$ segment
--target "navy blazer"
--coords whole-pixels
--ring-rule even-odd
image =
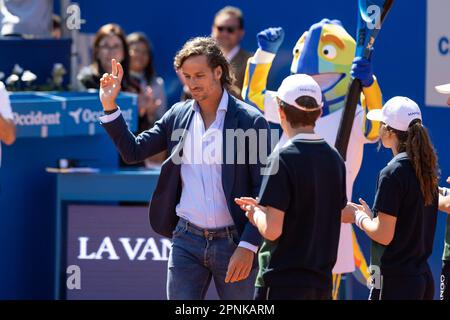
[[[181,165],[172,162],[173,155],[182,156],[184,137],[194,116],[193,99],[188,101],[175,104],[152,128],[135,137],[129,130],[122,116],[111,122],[102,124],[116,146],[124,161],[128,163],[136,163],[165,150],[172,151],[170,157],[163,163],[157,185],[150,203],[149,213],[150,223],[154,231],[170,239],[177,223],[176,207],[179,203],[181,194],[181,178],[180,173]],[[234,138],[234,153],[235,164],[226,164],[227,155],[225,131],[231,129],[241,129],[245,131],[249,129],[267,129],[267,138],[258,135],[257,148],[267,142],[266,150],[270,153],[270,135],[269,126],[264,117],[258,109],[234,98],[230,94],[228,106],[224,122],[222,178],[223,188],[228,207],[240,237],[240,241],[245,241],[259,247],[262,239],[257,229],[249,222],[244,213],[234,201],[235,198],[245,196],[257,197],[262,180],[261,170],[266,159],[258,159],[256,164],[249,163],[249,139],[245,139],[245,147],[238,139]],[[182,129],[181,139],[172,142],[172,131]],[[245,151],[245,164],[236,161],[238,154]],[[267,139],[260,143],[260,139]]]

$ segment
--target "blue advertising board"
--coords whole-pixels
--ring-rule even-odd
[[[98,92],[28,92],[24,93],[12,93],[10,96],[15,123],[17,127],[17,136],[20,138],[26,138],[38,137],[42,138],[66,136],[87,135],[105,134],[105,131],[101,128],[99,117],[104,115],[100,101],[98,96]],[[133,132],[137,127],[137,95],[126,93],[121,93],[118,98],[117,102],[128,125]]]
[[[14,119],[17,129],[17,137],[39,137],[44,138],[62,136],[64,135],[62,116],[63,112],[61,103],[44,94],[36,93],[17,93],[9,95],[12,107]]]

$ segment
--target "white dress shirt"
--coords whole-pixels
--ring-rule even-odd
[[[228,62],[230,63],[238,53],[240,49],[240,46],[238,45],[228,52],[228,53],[225,57]]]
[[[180,217],[201,228],[208,229],[222,228],[235,225],[229,211],[222,184],[223,131],[225,116],[228,108],[229,94],[224,90],[217,112],[216,118],[206,131],[199,107],[195,101],[193,105],[194,114],[184,141],[181,169],[182,190],[180,201],[176,208],[176,214]],[[100,117],[102,123],[112,122],[120,115],[120,109],[112,114]],[[242,240],[238,245],[257,253],[258,247]]]
[[[222,185],[222,142],[223,126],[228,104],[228,94],[224,91],[217,111],[216,118],[207,130],[205,130],[204,122],[198,105],[195,101],[193,106],[194,112],[193,118],[188,129],[183,150],[181,169],[182,190],[180,202],[176,208],[177,215],[187,220],[197,226],[206,229],[214,229],[235,225],[228,208]]]

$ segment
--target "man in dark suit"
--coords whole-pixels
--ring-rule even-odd
[[[155,231],[167,237],[172,237],[173,245],[169,258],[167,288],[168,298],[192,300],[203,299],[213,276],[220,299],[252,299],[256,273],[254,257],[258,250],[261,240],[258,230],[248,221],[234,202],[237,197],[258,194],[262,178],[262,168],[269,152],[268,125],[263,116],[257,109],[234,98],[227,91],[231,84],[229,65],[217,44],[212,38],[196,38],[187,42],[175,57],[174,64],[176,70],[182,73],[194,99],[176,104],[152,128],[135,137],[128,129],[115,100],[120,91],[120,85],[123,74],[122,66],[113,59],[112,74],[105,74],[101,80],[100,98],[106,115],[99,118],[125,161],[131,163],[140,161],[167,149],[171,156],[163,163],[159,180],[150,205],[150,223]]]
[[[227,6],[219,11],[215,16],[212,28],[212,37],[217,40],[226,58],[231,65],[235,76],[235,80],[234,84],[239,90],[239,95],[242,90],[247,62],[250,57],[253,55],[240,47],[240,43],[244,36],[245,35],[243,15],[241,10],[235,7]]]

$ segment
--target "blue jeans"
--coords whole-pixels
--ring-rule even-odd
[[[256,268],[253,268],[248,278],[242,281],[234,283],[225,283],[225,279],[230,259],[236,249],[239,242],[239,237],[235,227],[214,230],[210,230],[208,235],[201,229],[188,223],[185,220],[181,219],[173,233],[172,246],[168,264],[167,295],[169,300],[202,300],[204,299],[212,278],[213,278],[219,298],[223,300],[252,300],[253,298],[256,274]]]

